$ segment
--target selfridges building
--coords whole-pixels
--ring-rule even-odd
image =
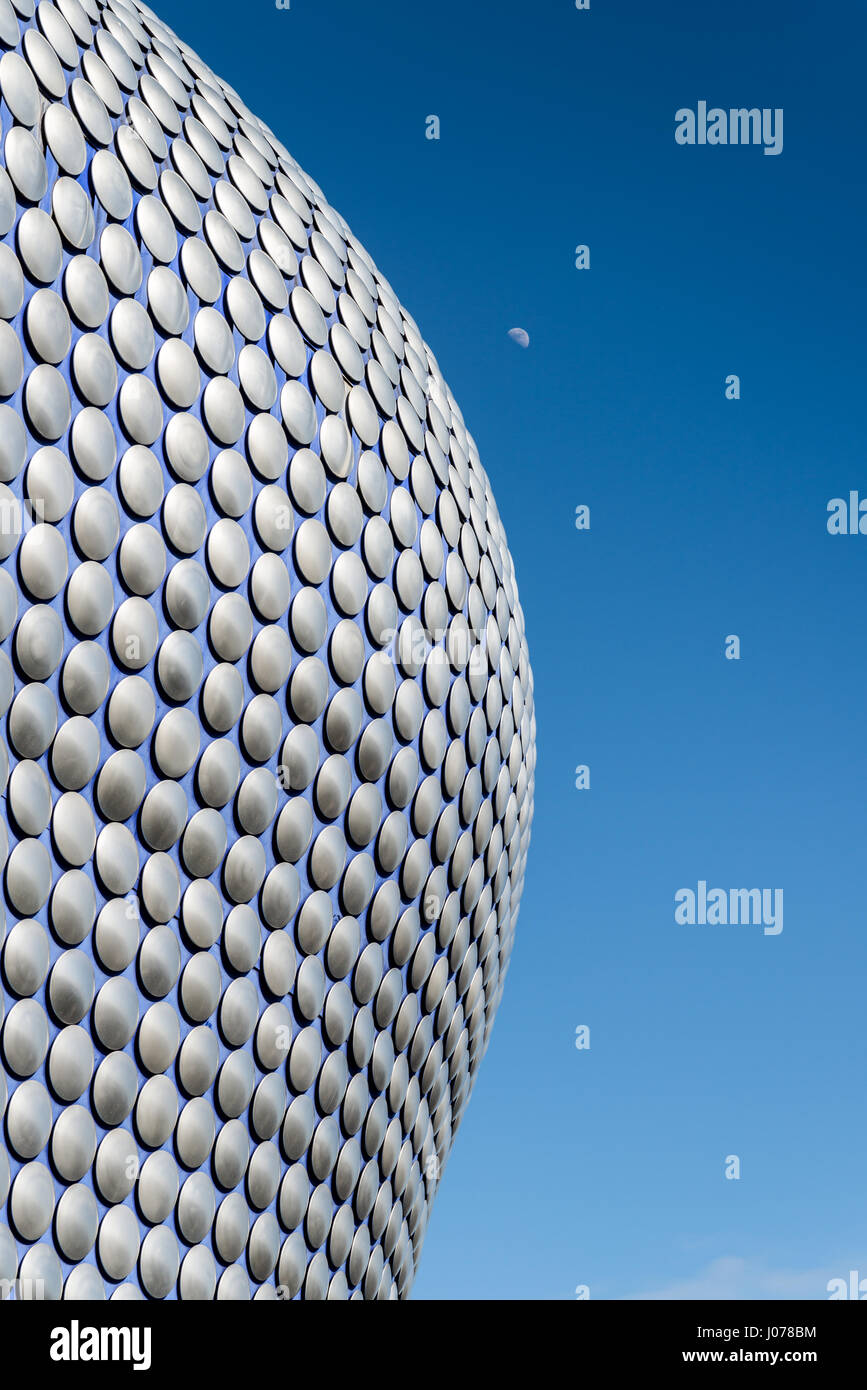
[[[530,835],[535,763],[533,685],[514,568],[487,474],[435,358],[370,256],[274,133],[145,6],[125,0],[0,0],[0,673],[3,905],[0,1017],[0,1278],[5,1294],[54,1299],[400,1298],[409,1292],[438,1183],[486,1047],[510,957]]]

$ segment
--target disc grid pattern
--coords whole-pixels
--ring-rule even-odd
[[[479,451],[419,329],[350,229],[276,136],[145,5],[129,0],[0,0],[0,676],[3,904],[0,1009],[0,1277],[52,1299],[398,1298],[409,1292],[438,1182],[490,1035],[512,947],[530,834],[535,766],[533,684],[512,559]]]

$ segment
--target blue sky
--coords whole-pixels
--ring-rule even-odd
[[[863,603],[867,538],[827,535],[827,501],[867,485],[864,461],[863,56],[867,25],[861,6],[731,0],[725,7],[596,0],[582,13],[569,0],[413,6],[393,0],[294,0],[287,12],[261,0],[229,9],[195,0],[161,0],[156,9],[271,126],[346,218],[418,322],[462,408],[492,480],[517,567],[536,683],[538,758],[534,836],[515,952],[494,1035],[433,1209],[414,1297],[571,1298],[580,1283],[595,1297],[824,1297],[827,1279],[867,1269],[867,1195],[864,1188],[867,761]],[[675,110],[708,105],[784,108],[784,152],[676,145]],[[674,892],[705,879],[711,886],[783,888],[784,930],[675,924]],[[591,766],[591,790],[574,790],[576,764]],[[575,531],[576,505],[590,505],[590,531]],[[575,270],[575,245],[590,245],[590,270]],[[724,399],[727,374],[741,377],[741,400]],[[525,352],[505,336],[517,324],[531,335]],[[741,637],[741,660],[724,659],[727,635]],[[740,1156],[741,1180],[723,1178],[728,1154]],[[590,1025],[590,1050],[574,1049],[577,1025]],[[427,115],[440,116],[441,140],[425,140]]]

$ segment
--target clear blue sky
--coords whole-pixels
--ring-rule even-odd
[[[827,535],[827,500],[859,488],[865,494],[864,54],[867,25],[862,5],[732,1],[725,6],[597,0],[580,13],[570,0],[495,1],[293,0],[288,12],[261,0],[229,8],[200,0],[158,0],[157,10],[271,126],[352,226],[419,324],[462,408],[492,480],[514,554],[536,681],[538,760],[534,836],[516,946],[501,1012],[433,1211],[414,1296],[570,1298],[585,1283],[593,1298],[717,1294],[824,1297],[827,1279],[867,1268],[867,1187],[865,1183],[867,722],[864,604],[867,539]],[[683,148],[674,143],[675,110],[698,104],[784,108],[784,153],[772,159],[755,148]],[[675,924],[674,893],[703,879],[712,886],[784,888],[784,931]],[[591,790],[574,790],[577,763],[591,766]],[[573,268],[576,244],[591,246],[590,271]],[[726,635],[740,635],[741,661],[724,660]],[[577,504],[591,506],[590,532],[573,527]],[[741,376],[741,400],[723,398],[728,373]],[[427,115],[440,115],[441,141],[423,138]],[[741,1180],[724,1180],[727,1154],[741,1158]],[[531,334],[527,352],[505,336],[517,324]],[[591,1026],[590,1051],[573,1047],[578,1024]]]

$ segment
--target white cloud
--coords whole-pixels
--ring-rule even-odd
[[[854,1261],[846,1265],[808,1270],[773,1269],[758,1260],[727,1255],[714,1260],[693,1275],[661,1287],[627,1296],[638,1300],[714,1300],[749,1299],[828,1299],[827,1284],[834,1277],[848,1280],[850,1268],[859,1268],[867,1276],[867,1260]]]

